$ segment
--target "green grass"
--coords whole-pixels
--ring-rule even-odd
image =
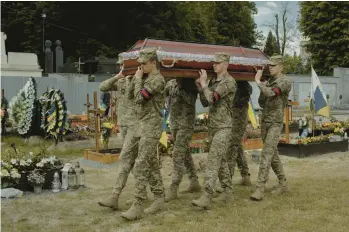
[[[201,231],[205,232],[218,231],[265,232],[273,231],[277,232],[284,231],[321,231],[347,231],[349,227],[349,202],[348,198],[349,188],[349,153],[342,152],[302,159],[282,157],[291,192],[287,195],[273,196],[270,192],[270,187],[277,183],[275,175],[271,172],[264,201],[256,202],[248,200],[251,193],[250,188],[236,185],[234,189],[235,200],[226,204],[215,203],[212,210],[206,211],[197,209],[190,204],[191,200],[198,198],[201,193],[191,194],[180,194],[178,199],[166,204],[166,210],[155,215],[148,216],[138,221],[130,222],[123,220],[120,216],[121,212],[127,210],[126,200],[131,199],[134,185],[134,179],[132,173],[120,199],[120,211],[115,211],[97,206],[97,201],[110,195],[117,170],[117,165],[109,168],[96,169],[85,165],[87,188],[74,191],[56,193],[46,192],[40,195],[30,194],[19,199],[9,200],[2,200],[1,213],[2,225],[2,231],[68,232],[97,231],[147,231],[151,232],[164,231]],[[162,171],[165,188],[169,186],[171,178],[168,174],[171,170],[169,157],[164,157],[163,167]],[[56,152],[54,154],[65,159],[74,159],[83,155],[80,151]],[[258,171],[258,166],[249,160],[252,181],[255,182]],[[185,175],[180,191],[187,187],[188,181]],[[194,158],[196,163],[205,154],[196,154]],[[200,183],[203,183],[203,173],[199,172]],[[235,177],[234,183],[238,182],[241,177]],[[151,202],[147,201],[145,207],[149,206]]]

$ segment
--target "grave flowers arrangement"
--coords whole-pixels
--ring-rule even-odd
[[[113,129],[115,125],[113,123],[109,122],[105,122],[102,124],[101,131],[101,139],[104,146],[107,146],[109,142],[109,139],[111,135],[112,129]]]
[[[35,170],[30,173],[27,177],[28,181],[33,185],[41,185],[45,183],[45,176],[44,174],[40,174],[40,172],[39,171],[35,169]]]
[[[0,111],[1,119],[1,131],[0,129],[1,134],[5,133],[5,126],[7,121],[9,117],[8,110],[8,102],[6,98],[4,96],[1,100],[1,107]]]
[[[1,161],[1,188],[4,188],[13,187],[18,183],[20,178],[21,178],[21,174],[19,173],[17,168],[16,168],[10,163],[6,163],[8,162]]]
[[[39,100],[41,107],[41,127],[45,132],[46,135],[54,137],[56,140],[60,136],[62,136],[66,134],[70,127],[69,118],[67,112],[67,108],[63,93],[58,89],[50,89],[41,96]]]
[[[19,92],[16,96],[11,99],[9,106],[10,118],[13,124],[14,128],[16,128],[19,134],[23,135],[27,134],[31,131],[35,117],[36,107],[36,96],[37,90],[36,83],[34,78],[29,78],[29,79],[23,88]]]
[[[1,162],[9,165],[20,173],[24,173],[32,171],[36,169],[43,172],[53,169],[60,168],[63,166],[63,162],[51,154],[46,154],[48,153],[44,150],[37,153],[32,152],[26,153],[20,151],[16,149],[14,150],[8,150],[10,149],[4,151],[1,158]]]

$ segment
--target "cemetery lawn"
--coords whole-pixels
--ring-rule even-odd
[[[120,216],[120,212],[127,210],[129,206],[124,202],[132,197],[132,189],[135,182],[132,173],[120,199],[121,211],[116,211],[98,206],[96,202],[110,195],[115,178],[117,165],[112,165],[108,167],[97,168],[82,164],[86,174],[87,187],[79,190],[56,193],[47,191],[39,195],[27,193],[20,199],[1,199],[1,229],[6,232],[15,231],[51,232],[114,231],[123,231],[127,232],[136,231],[208,231],[252,231],[264,232],[275,231],[348,231],[349,224],[349,153],[342,152],[300,159],[281,156],[291,191],[288,195],[278,196],[272,196],[270,192],[271,187],[277,183],[275,175],[271,172],[264,201],[258,202],[250,201],[251,188],[237,185],[240,179],[239,172],[234,180],[234,190],[235,200],[227,204],[215,203],[212,210],[206,211],[200,210],[190,205],[191,200],[199,197],[201,193],[191,194],[180,194],[178,199],[166,204],[166,210],[155,215],[147,216],[135,222],[124,221]],[[61,158],[66,162],[71,162],[83,157],[82,150],[71,150],[63,152],[54,152],[55,155]],[[164,157],[162,161],[163,165],[162,171],[165,188],[168,189],[171,179],[170,174],[172,167],[170,157]],[[259,167],[248,158],[252,181],[255,183]],[[194,154],[196,164],[207,155],[205,154]],[[184,182],[180,185],[180,190],[185,189],[188,184],[187,176],[184,176]],[[203,172],[199,172],[200,183],[203,183]],[[147,201],[146,206],[150,205],[151,201]],[[34,148],[24,147],[29,150]]]

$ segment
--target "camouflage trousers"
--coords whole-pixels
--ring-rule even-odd
[[[117,174],[116,182],[114,188],[113,193],[116,193],[120,195],[123,189],[126,185],[127,180],[129,175],[131,171],[134,167],[138,153],[141,138],[135,136],[133,127],[129,127],[125,138],[122,150],[120,155],[119,166]],[[144,174],[146,177],[146,179],[150,179],[150,188],[154,195],[161,193],[162,190],[157,186],[157,182],[152,180],[159,178],[157,174],[149,171]],[[155,157],[157,163],[158,163],[156,155]]]
[[[162,178],[160,169],[161,169],[159,161],[157,157],[156,150],[157,146],[159,142],[159,138],[140,137],[138,140],[138,155],[135,161],[134,170],[134,175],[136,179],[135,187],[134,192],[134,202],[137,204],[142,204],[147,197],[146,186],[149,184],[151,192],[153,193],[155,198],[158,197],[164,197],[164,190]]]
[[[279,139],[281,132],[283,126],[282,123],[268,123],[262,122],[261,127],[261,132],[262,138],[264,145],[260,158],[259,170],[258,177],[257,186],[264,187],[265,183],[268,181],[270,168],[271,167],[274,172],[279,180],[285,180],[285,176],[282,163],[281,162],[277,148],[278,142],[279,144]]]
[[[241,177],[248,176],[249,174],[249,170],[245,155],[243,149],[241,142],[239,145],[234,145],[233,143],[231,150],[231,154],[232,155],[228,156],[228,165],[230,172],[232,178],[234,176],[235,166],[237,165],[240,172]]]
[[[248,119],[248,113],[247,115],[248,108],[234,108],[233,111],[233,117],[232,140],[232,144],[231,149],[229,153],[228,160],[228,164],[230,171],[232,177],[234,175],[235,165],[237,164],[239,170],[242,177],[249,175],[249,170],[247,162],[244,153],[241,141],[242,141],[248,122],[247,117]]]
[[[193,129],[180,129],[176,130],[173,130],[172,133],[174,144],[172,159],[173,161],[173,168],[171,188],[177,190],[182,180],[183,174],[184,176],[185,170],[188,174],[189,181],[194,181],[198,179],[195,168],[193,160],[189,150],[189,144],[191,140]]]
[[[204,188],[207,193],[213,195],[216,183],[218,177],[223,188],[232,188],[232,182],[227,162],[227,158],[230,146],[231,146],[231,128],[225,128],[221,129],[213,128],[209,128],[209,142],[210,146],[209,151],[207,158],[207,164],[205,172],[204,184]]]
[[[125,139],[127,132],[129,128],[129,126],[120,125],[120,133],[123,139]]]

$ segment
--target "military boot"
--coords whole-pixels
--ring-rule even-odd
[[[142,216],[142,206],[139,204],[137,204],[133,203],[129,210],[125,212],[121,213],[121,217],[127,220],[136,220],[141,218]]]
[[[155,197],[155,199],[151,206],[145,209],[144,212],[144,213],[149,214],[154,214],[164,209],[165,203],[164,197],[162,196],[160,197]]]
[[[261,201],[263,199],[264,195],[264,186],[257,186],[256,188],[250,197],[251,200],[257,201]]]
[[[198,207],[205,209],[209,209],[211,208],[212,200],[212,196],[205,192],[200,198],[192,201],[191,204]]]
[[[119,194],[114,193],[112,196],[104,200],[98,202],[99,205],[103,207],[108,207],[113,209],[116,210],[118,209],[118,202]]]
[[[215,190],[217,193],[223,193],[224,189],[220,186],[217,186]]]
[[[197,180],[190,181],[190,183],[187,189],[182,192],[183,193],[190,193],[199,192],[201,191],[201,187],[198,180],[196,179]]]
[[[273,189],[272,194],[277,195],[278,195],[289,192],[289,190],[286,180],[281,180],[274,190]]]
[[[246,176],[243,176],[239,184],[245,186],[251,186],[252,185],[251,180],[249,175],[244,175]]]
[[[177,188],[170,187],[170,188],[166,193],[165,198],[165,202],[168,202],[177,198]]]
[[[233,193],[231,188],[224,188],[223,193],[221,194],[216,198],[214,198],[214,202],[227,202],[233,200],[234,196],[233,198]]]
[[[131,205],[133,202],[134,200],[132,199],[134,198],[130,199],[126,201],[126,205]],[[146,197],[145,201],[148,201],[149,199],[148,195],[146,195]]]

